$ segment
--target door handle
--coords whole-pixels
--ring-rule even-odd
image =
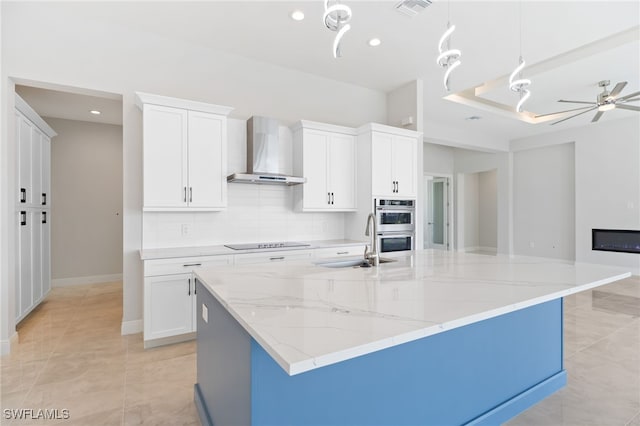
[[[46,224],[47,222],[47,212],[42,212],[42,224]]]
[[[26,188],[21,188],[20,191],[21,194],[20,203],[26,203],[27,200],[25,199],[27,198],[26,193]]]
[[[46,193],[42,193],[42,200],[41,204],[43,205],[47,205],[47,195]]]
[[[26,211],[22,211],[20,212],[21,218],[20,222],[21,226],[26,226],[27,224]]]

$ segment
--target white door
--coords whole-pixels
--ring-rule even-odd
[[[193,111],[188,111],[188,203],[190,207],[207,208],[222,208],[226,206],[226,172],[227,168],[226,153],[226,141],[224,119],[217,115]]]
[[[16,317],[19,321],[28,311],[32,305],[32,245],[33,223],[33,216],[32,211],[26,210],[19,211],[19,244],[18,275],[17,279],[19,286],[16,292]]]
[[[49,138],[43,135],[42,140],[42,179],[41,190],[43,194],[41,204],[43,207],[47,207],[51,205],[51,181],[50,183],[51,175],[51,142]]]
[[[427,196],[427,225],[429,229],[427,233],[428,239],[425,245],[427,248],[431,248],[445,250],[449,249],[448,237],[449,233],[449,202],[448,198],[449,186],[448,178],[435,178],[429,181],[427,188],[428,193]]]
[[[19,192],[20,202],[21,208],[32,205],[32,172],[32,156],[31,127],[30,122],[20,114],[16,114],[17,123],[16,124],[16,137],[19,142]]]
[[[348,135],[336,135],[331,135],[328,152],[328,188],[331,194],[331,208],[338,210],[347,210],[356,208],[356,193],[355,189],[356,185],[355,150],[355,137]]]
[[[392,171],[392,136],[388,134],[373,132],[372,136],[372,191],[374,196],[388,196],[393,197],[395,195],[395,180]]]
[[[328,188],[328,180],[327,171],[329,135],[325,132],[305,131],[303,137],[303,165],[304,175],[307,180],[303,187],[303,209],[328,209],[331,207],[330,202],[330,192]]]
[[[143,115],[143,150],[144,208],[187,207],[187,111],[181,109],[145,104]]]
[[[144,336],[144,340],[154,339],[178,335],[191,332],[193,328],[193,321],[192,274],[178,274],[172,275],[149,277],[145,278]]]
[[[393,163],[392,167],[396,183],[396,196],[416,198],[417,192],[417,143],[416,139],[402,136],[394,136],[393,141],[393,148],[392,157]]]
[[[42,271],[41,275],[42,279],[42,294],[44,298],[47,295],[51,289],[50,247],[50,210],[43,210],[43,219],[41,222],[41,267]]]

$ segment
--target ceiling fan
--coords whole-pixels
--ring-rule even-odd
[[[616,108],[640,112],[640,107],[630,105],[626,105],[626,103],[640,100],[640,91],[621,97],[618,96],[627,84],[626,81],[617,83],[611,92],[607,92],[607,88],[610,84],[610,80],[603,80],[598,83],[598,86],[603,88],[602,93],[598,94],[596,102],[561,100],[557,102],[583,104],[588,104],[589,106],[540,115],[536,115],[535,118],[577,111],[582,111],[575,114],[550,124],[554,125],[586,113],[597,109],[597,112],[591,121],[596,122],[600,119],[604,112],[612,110]]]

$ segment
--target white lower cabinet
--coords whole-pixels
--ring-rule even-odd
[[[286,251],[275,251],[260,253],[252,253],[236,255],[234,260],[236,265],[241,264],[250,264],[287,261],[298,260],[311,259],[313,255],[313,250],[290,250]]]
[[[363,245],[340,247],[320,248],[315,250],[315,257],[319,259],[328,258],[342,257],[362,255],[364,259],[364,253],[365,245]]]
[[[162,259],[149,260],[144,262],[144,337],[145,347],[152,347],[164,343],[172,343],[169,341],[153,343],[157,339],[173,338],[177,341],[191,338],[190,333],[196,332],[196,296],[194,272],[198,269],[231,264],[233,260],[233,256],[221,255],[184,258]]]

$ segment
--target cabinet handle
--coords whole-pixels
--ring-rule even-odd
[[[350,253],[347,251],[343,251],[335,253],[338,255],[342,255]]]
[[[329,191],[327,194],[328,198],[327,199],[327,204],[330,204],[331,202],[331,196]]]
[[[20,212],[21,218],[20,222],[21,226],[26,226],[27,224],[26,211],[22,211]]]
[[[194,287],[193,294],[196,295],[197,293],[197,281],[194,277],[193,284],[193,289]]]
[[[203,264],[200,263],[192,263],[188,264],[183,264],[183,267],[200,266]]]
[[[47,212],[42,212],[42,224],[46,224],[47,222]]]
[[[396,181],[396,193],[400,192],[399,191],[399,181]]]
[[[42,200],[41,204],[43,205],[47,205],[47,195],[46,193],[42,193]]]
[[[392,192],[395,193],[395,181],[392,181],[392,183],[393,187]]]
[[[192,194],[193,190],[192,192],[192,187],[189,187],[189,202],[190,202],[194,201],[191,199],[193,199]]]
[[[183,187],[183,202],[187,203],[187,187],[185,187],[187,186]]]
[[[26,203],[27,199],[26,201],[27,196],[26,194],[26,190],[25,188],[21,188],[20,191],[21,194],[20,203]]]
[[[335,193],[331,192],[331,205],[334,205],[334,194]]]
[[[280,256],[278,257],[270,257],[270,261],[280,260],[284,260],[285,258],[284,256]]]
[[[191,293],[191,280],[189,277],[188,282],[188,294],[190,297]]]

